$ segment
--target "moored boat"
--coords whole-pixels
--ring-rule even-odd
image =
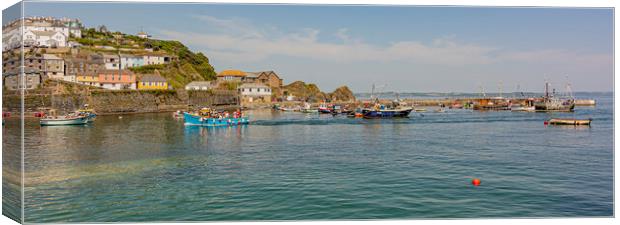
[[[77,113],[75,114],[85,116],[88,118],[88,122],[94,122],[97,116],[93,109],[81,109],[75,112]]]
[[[362,109],[362,113],[363,117],[368,119],[387,118],[407,118],[413,109],[409,107],[403,107],[405,108],[383,109]]]
[[[306,113],[317,113],[320,111],[317,109],[302,109],[301,112]]]
[[[89,120],[87,116],[75,116],[67,115],[65,116],[49,116],[41,119],[40,121],[40,125],[43,126],[53,126],[72,125],[82,125],[87,124]]]
[[[533,112],[535,111],[535,107],[533,106],[525,106],[518,104],[513,104],[510,106],[510,110],[513,111],[518,112],[516,111],[525,112]]]
[[[588,125],[588,127],[591,123],[592,119],[581,119],[563,118],[553,118],[545,122],[545,124],[558,125]]]
[[[575,102],[574,98],[570,97],[566,99],[567,98],[562,98],[555,96],[555,88],[553,92],[554,93],[550,93],[549,88],[549,83],[545,83],[545,95],[541,101],[534,103],[535,110],[545,112],[551,111],[574,112]]]
[[[71,113],[66,115],[60,116],[58,116],[56,110],[54,109],[49,109],[47,115],[40,120],[40,125],[43,126],[52,126],[75,125],[83,125],[88,123],[89,121],[89,116],[85,114],[77,113]]]
[[[332,111],[329,107],[324,104],[321,104],[318,108],[318,112],[320,113],[327,114],[331,114],[332,112]]]

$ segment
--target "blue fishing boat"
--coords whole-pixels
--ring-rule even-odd
[[[92,109],[90,109],[88,104],[85,104],[83,108],[77,110],[76,113],[77,115],[81,116],[85,116],[88,118],[88,122],[94,122],[97,116],[96,112]]]
[[[185,125],[190,126],[232,126],[249,124],[249,120],[248,117],[242,117],[236,118],[232,117],[224,118],[211,118],[202,116],[195,114],[185,112],[184,115]]]
[[[367,109],[362,109],[362,114],[364,118],[370,119],[391,118],[407,118],[413,109],[414,108],[407,108],[385,109],[371,109],[365,108]]]
[[[373,85],[371,97],[374,101],[374,106],[370,107],[362,108],[361,111],[363,118],[368,119],[398,118],[408,118],[410,113],[414,110],[413,107],[407,107],[405,102],[400,101],[398,93],[396,93],[396,98],[391,104],[387,105],[381,104],[378,97],[374,97],[374,83]]]

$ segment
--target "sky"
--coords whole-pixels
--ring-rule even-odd
[[[25,2],[25,16],[48,16],[78,18],[88,27],[104,25],[110,30],[135,34],[142,29],[154,38],[177,40],[189,46],[191,50],[205,53],[217,72],[227,69],[250,71],[275,70],[284,80],[285,84],[298,80],[315,83],[324,91],[329,91],[346,84],[355,92],[369,92],[373,84],[385,86],[384,91],[414,92],[478,92],[483,88],[486,92],[543,91],[545,80],[560,90],[569,81],[573,91],[613,91],[613,10],[609,8],[531,8],[376,6],[272,5],[148,3],[95,3]]]

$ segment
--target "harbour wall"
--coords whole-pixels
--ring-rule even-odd
[[[140,113],[163,112],[181,110],[186,110],[190,107],[223,106],[234,106],[238,104],[238,100],[237,93],[233,91],[194,91],[188,92],[184,90],[169,90],[147,91],[125,90],[109,90],[95,89],[82,94],[60,94],[38,93],[29,93],[24,96],[24,104],[25,116],[31,116],[36,112],[43,111],[48,108],[56,109],[60,113],[72,112],[87,104],[99,114],[103,115],[110,114],[121,114]],[[7,111],[15,114],[19,113],[21,104],[20,95],[16,94],[7,94],[6,92],[3,96],[3,111]]]

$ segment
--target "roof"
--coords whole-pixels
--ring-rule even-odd
[[[166,53],[162,52],[147,52],[145,53],[138,53],[135,55],[140,56],[158,57],[169,57]]]
[[[256,78],[262,73],[258,72],[246,72],[246,76],[252,78]]]
[[[32,30],[31,32],[38,36],[51,36],[57,33],[61,33],[57,31],[42,31]]]
[[[41,71],[35,68],[26,67],[25,69],[24,67],[24,74],[28,75],[29,74],[37,74],[41,73]],[[11,76],[18,75],[20,72],[19,68],[14,68],[10,70],[3,74],[5,76]]]
[[[100,54],[105,58],[117,58],[120,57],[116,54],[113,54],[103,53],[104,54]]]
[[[102,70],[98,73],[103,74],[112,74],[117,75],[119,72],[120,71],[116,69],[112,70],[106,69],[107,70]],[[123,75],[131,75],[135,74],[133,72],[129,70],[124,69],[122,70],[121,70]]]
[[[227,76],[244,77],[246,76],[246,73],[240,70],[225,70],[223,71],[222,71],[216,76],[220,77]]]
[[[167,80],[161,76],[160,75],[150,74],[146,74],[148,75],[144,75],[140,80],[140,81],[147,82],[167,82]]]
[[[270,87],[261,83],[246,83],[241,85],[237,88],[268,88]]]
[[[57,60],[61,60],[63,59],[53,54],[43,54],[43,59],[50,59]]]
[[[121,54],[121,57],[128,58],[140,58],[140,59],[144,57],[140,56],[139,56],[131,54]]]
[[[212,82],[210,81],[193,81],[191,82],[186,85],[186,87],[199,86],[211,86],[212,84]]]

